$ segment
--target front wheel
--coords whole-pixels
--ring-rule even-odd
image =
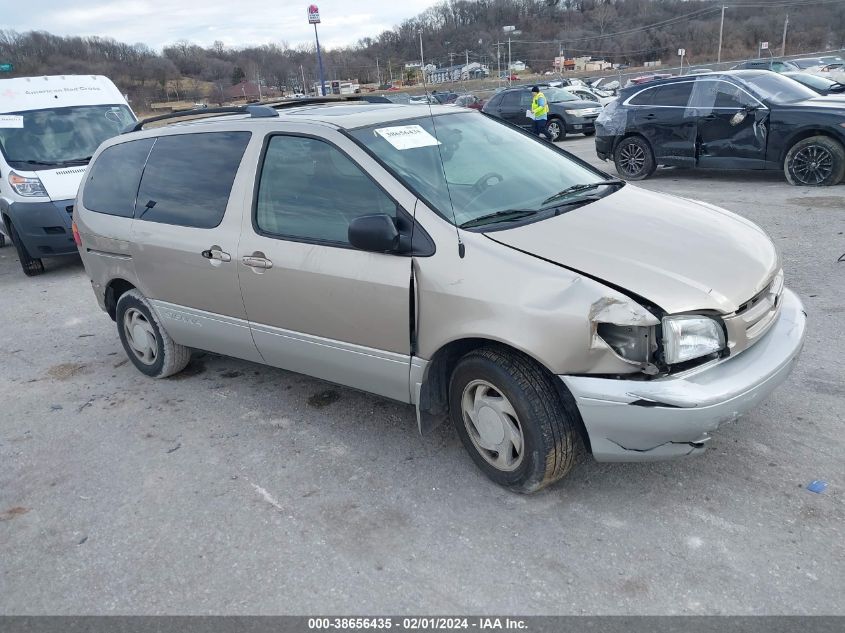
[[[621,141],[614,152],[614,161],[617,172],[626,180],[643,180],[652,175],[656,169],[655,159],[649,143],[643,138],[636,136],[631,136]]]
[[[784,160],[784,170],[787,181],[792,185],[815,186],[827,186],[839,184],[845,174],[845,150],[839,142],[826,136],[813,136],[797,142],[791,147]]]
[[[564,477],[573,466],[576,449],[576,431],[577,409],[564,405],[549,375],[530,359],[518,353],[492,348],[482,348],[471,352],[460,360],[451,377],[449,396],[451,419],[466,449],[475,463],[492,481],[521,493],[531,493]]]
[[[553,118],[548,121],[546,128],[546,134],[550,142],[562,141],[566,134],[565,128],[561,120]]]
[[[45,268],[41,259],[32,257],[22,242],[20,237],[14,225],[9,223],[10,233],[10,237],[16,249],[23,272],[27,276],[36,276],[44,273]]]

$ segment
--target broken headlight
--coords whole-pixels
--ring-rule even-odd
[[[671,364],[680,363],[720,351],[725,348],[725,335],[721,324],[711,317],[683,315],[685,316],[668,316],[663,318],[662,323],[664,356],[666,363]]]

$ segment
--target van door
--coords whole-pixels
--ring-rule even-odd
[[[352,158],[375,165],[356,145],[337,132],[326,138],[281,133],[268,136],[259,169],[251,217],[244,217],[238,260],[242,293],[255,341],[266,363],[409,403],[411,257],[367,252],[352,248],[347,239],[349,222],[358,215],[387,214],[401,222],[410,218],[399,206]]]
[[[760,102],[737,85],[723,80],[701,79],[696,86],[691,105],[696,110],[697,126],[698,164],[703,167],[720,168],[762,169],[765,165],[767,134],[768,109]]]
[[[141,290],[155,308],[165,328],[178,344],[254,361],[262,360],[252,340],[238,282],[236,256],[241,223],[243,189],[248,186],[248,175],[238,168],[252,134],[244,130],[159,136],[155,141],[146,164],[138,192],[135,216],[132,227],[132,255]]]
[[[648,87],[635,94],[626,101],[627,105],[632,106],[633,126],[629,124],[628,129],[637,131],[645,137],[651,145],[657,164],[690,167],[694,166],[696,119],[688,115],[687,106],[693,86],[694,80],[674,82]]]

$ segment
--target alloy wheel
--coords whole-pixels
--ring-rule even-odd
[[[549,122],[546,129],[549,136],[549,140],[556,141],[560,138],[561,134],[561,130],[560,125],[555,121]]]
[[[834,166],[834,158],[828,149],[820,145],[809,145],[799,150],[792,159],[791,167],[795,178],[803,184],[814,185],[819,184],[831,176]]]
[[[636,176],[643,170],[646,160],[645,152],[641,146],[635,143],[628,143],[621,148],[619,154],[619,166],[626,176]]]
[[[490,383],[484,380],[474,380],[465,387],[461,401],[462,416],[467,433],[478,453],[491,465],[498,470],[508,472],[516,470],[523,461],[525,443],[523,430],[514,407],[503,393]]]

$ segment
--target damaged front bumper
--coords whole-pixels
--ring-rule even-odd
[[[683,373],[645,381],[622,380],[584,376],[560,376],[574,397],[589,436],[594,458],[599,461],[640,461],[670,458],[702,452],[711,432],[723,423],[732,421],[757,405],[787,378],[799,355],[804,341],[806,317],[802,304],[795,294],[785,288],[782,296],[780,312],[774,325],[757,343],[740,354]]]

